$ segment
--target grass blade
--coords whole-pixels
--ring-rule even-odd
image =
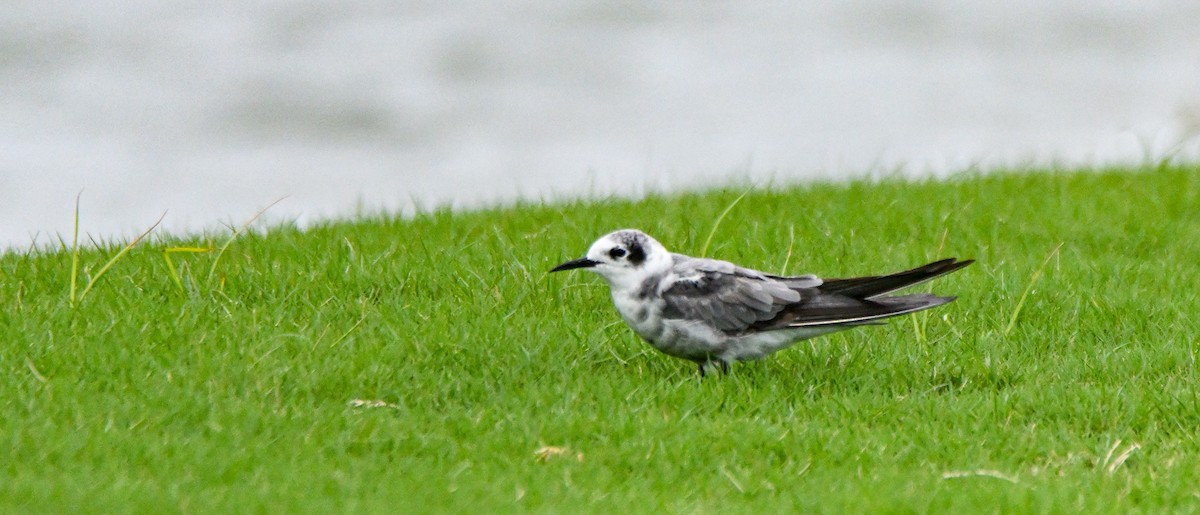
[[[789,224],[789,243],[784,263],[779,272],[780,275],[786,276],[788,267],[793,254],[795,239],[795,224]]]
[[[69,298],[70,304],[73,308],[77,301],[77,285],[79,266],[79,255],[78,240],[79,228],[81,191],[76,198],[74,214],[74,227],[71,251],[72,255],[72,265],[70,283],[70,289]]]
[[[171,278],[181,293],[185,293],[185,290],[176,268],[173,263],[168,252],[164,250],[163,254],[162,254],[168,268]]]
[[[124,247],[120,251],[101,267],[95,276],[90,279],[87,285],[79,295],[79,299],[82,300],[113,265],[121,259],[135,246],[161,224],[166,215],[165,211],[161,217],[149,228]]]
[[[717,230],[724,219],[739,202],[753,190],[753,186],[751,186],[738,197],[730,203],[716,219],[700,251],[699,255],[702,257],[707,257],[707,253],[713,239]]]
[[[211,251],[211,248],[201,247],[172,247],[164,249],[162,254],[168,268],[171,278],[182,294],[186,292],[181,279],[170,255],[174,253],[206,253]]]
[[[1013,328],[1023,308],[1024,303],[1034,287],[1039,280],[1045,268],[1048,264],[1060,250],[1065,242],[1060,242],[1046,257],[1041,265],[1032,275],[1029,282],[1026,287],[1017,304],[1004,331],[1004,336],[1008,336]]]
[[[240,227],[233,232],[233,233],[219,249],[217,255],[214,260],[206,279],[206,282],[211,281],[213,275],[214,275],[221,258],[227,249],[248,227],[268,210],[286,198],[286,196],[279,198],[260,210],[252,217]]]

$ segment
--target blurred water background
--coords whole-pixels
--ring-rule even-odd
[[[164,227],[175,232],[213,229],[223,222],[240,222],[281,196],[270,217],[305,223],[367,210],[411,211],[414,205],[470,207],[527,198],[621,195],[750,181],[781,183],[897,172],[918,175],[1030,165],[1083,166],[1198,159],[1200,144],[1200,2],[1112,0],[1043,2],[918,0],[773,2],[421,1],[121,0],[103,2],[8,0],[0,16],[0,248],[50,242],[70,235],[74,197],[83,191],[82,229],[100,238],[129,237],[168,211]]]

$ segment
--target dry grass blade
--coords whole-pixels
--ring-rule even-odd
[[[45,383],[49,380],[45,376],[40,373],[31,359],[27,357],[25,360],[25,364],[36,380],[37,380],[41,383]]]
[[[534,459],[539,463],[545,463],[555,457],[565,455],[569,450],[568,448],[559,446],[543,446],[534,451]],[[579,461],[582,461],[582,452],[577,455]]]
[[[166,215],[165,211],[156,222],[149,228],[138,236],[123,248],[107,262],[100,269],[95,276],[90,279],[87,285],[80,294],[79,298],[81,301],[114,264],[121,259],[142,240],[161,224]]]
[[[1132,454],[1141,448],[1141,445],[1136,443],[1131,444],[1124,450],[1114,457],[1113,455],[1122,442],[1122,439],[1117,439],[1109,449],[1104,458],[1102,464],[1107,474],[1111,475],[1132,456]]]
[[[287,198],[286,196],[279,198],[260,210],[252,217],[240,227],[236,229],[226,242],[220,247],[207,276],[207,280],[210,281],[216,270],[221,258],[227,249],[246,229],[266,212],[275,205]]]
[[[733,486],[737,489],[739,493],[747,493],[744,487],[738,479],[722,465],[719,470]]]
[[[1019,484],[1019,480],[1015,477],[996,470],[988,469],[978,469],[976,470],[967,470],[949,471],[942,474],[942,479],[955,479],[977,477],[984,477],[998,479],[1015,484]]]

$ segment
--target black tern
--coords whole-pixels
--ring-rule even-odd
[[[894,292],[945,275],[970,265],[974,260],[943,259],[909,270],[887,275],[834,279],[823,279],[813,275],[782,277],[742,267],[730,262],[671,253],[655,239],[638,230],[628,229],[609,233],[593,243],[584,257],[560,264],[549,272],[584,269],[597,273],[608,282],[616,309],[629,326],[642,338],[666,354],[697,363],[702,377],[714,366],[727,373],[732,362],[759,359],[808,338],[861,326],[883,323],[884,319],[936,307],[956,298],[929,294],[887,295]]]

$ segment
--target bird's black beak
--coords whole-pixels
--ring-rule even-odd
[[[550,273],[574,269],[581,268],[588,268],[596,266],[599,262],[591,260],[585,257],[565,262],[559,265],[549,271]]]

